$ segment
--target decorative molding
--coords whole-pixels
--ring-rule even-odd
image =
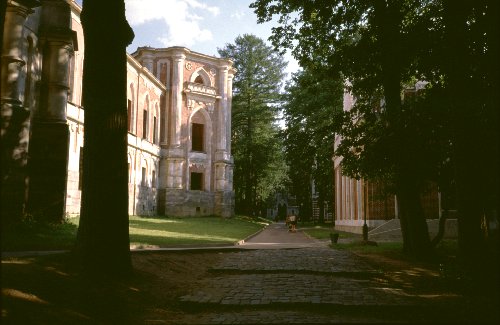
[[[193,69],[193,66],[191,62],[186,62],[185,64],[185,68],[190,71]]]
[[[212,114],[215,107],[215,103],[216,99],[222,98],[216,94],[216,90],[214,87],[206,86],[201,84],[190,82],[185,82],[184,87],[184,92],[186,95],[186,105],[189,110],[193,110],[200,107],[207,109]]]
[[[205,85],[192,82],[186,82],[184,86],[184,92],[187,93],[191,93],[213,97],[216,97],[216,90],[214,87],[206,86]]]

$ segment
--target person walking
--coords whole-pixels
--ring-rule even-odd
[[[294,210],[292,210],[292,212],[289,216],[288,218],[291,225],[290,231],[292,232],[296,232],[297,217]]]

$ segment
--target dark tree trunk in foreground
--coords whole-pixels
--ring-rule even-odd
[[[393,149],[400,153],[396,158],[397,166],[396,173],[396,193],[398,201],[399,215],[403,238],[404,251],[409,255],[422,259],[427,258],[430,254],[431,248],[427,225],[420,200],[420,194],[417,181],[414,179],[411,159],[407,157],[408,140],[411,135],[402,127],[398,125],[398,117],[402,112],[401,93],[401,63],[396,59],[400,57],[399,47],[401,16],[400,9],[397,3],[386,4],[385,1],[377,1],[375,5],[376,23],[380,45],[382,80],[387,111],[389,118],[390,128],[395,131],[399,140],[398,147]]]
[[[453,138],[455,174],[457,184],[459,256],[463,266],[468,274],[479,280],[485,280],[489,278],[484,276],[486,270],[498,278],[498,242],[492,252],[487,246],[491,240],[489,225],[494,223],[498,213],[498,76],[498,68],[498,6],[495,1],[490,3],[488,14],[494,15],[491,26],[492,30],[486,30],[489,41],[485,58],[488,68],[486,82],[474,78],[474,70],[478,58],[474,58],[466,38],[469,16],[474,10],[475,2],[457,3],[453,1],[444,1],[444,20],[447,51],[446,66],[450,108],[453,119],[454,139]],[[490,229],[498,233],[498,229]],[[481,97],[481,92],[486,93]]]
[[[92,0],[84,0],[81,18],[84,31],[85,51],[83,86],[83,105],[85,109],[82,202],[77,244],[77,253],[85,271],[91,274],[102,275],[127,274],[131,269],[129,242],[127,164],[127,116],[126,93],[126,47],[132,40],[134,35],[125,18],[125,6],[123,0],[108,1]]]

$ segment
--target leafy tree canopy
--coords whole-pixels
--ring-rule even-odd
[[[282,143],[278,136],[279,128],[276,123],[278,110],[278,105],[282,99],[281,88],[285,74],[284,70],[287,64],[281,55],[256,36],[246,34],[236,38],[234,44],[228,44],[223,48],[218,50],[221,56],[232,59],[238,72],[235,76],[233,86],[232,117],[232,145],[235,162],[234,183],[236,198],[236,208],[237,212],[252,214],[258,213],[262,205],[272,193],[281,187],[286,177],[286,166],[283,157]]]

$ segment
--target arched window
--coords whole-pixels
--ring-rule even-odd
[[[197,111],[193,116],[191,120],[191,150],[199,152],[205,152],[206,148],[205,147],[205,119],[201,111]]]
[[[157,144],[158,140],[157,142],[158,136],[157,137],[158,123],[158,118],[159,114],[158,105],[156,102],[155,107],[155,109],[153,119],[153,136],[152,140],[153,144]]]
[[[201,75],[199,75],[195,78],[194,83],[203,84],[204,84],[204,81]]]
[[[131,84],[130,85],[130,95],[128,98],[127,106],[128,112],[128,130],[129,132],[133,132],[134,111],[133,106],[134,108],[134,87],[133,83]]]
[[[148,124],[149,115],[148,117],[149,107],[149,99],[150,98],[146,97],[145,104],[143,112],[143,139],[148,139]]]
[[[200,151],[200,152],[204,151],[204,145],[203,147],[204,139],[204,125],[202,124],[196,123],[192,123],[192,151]]]

